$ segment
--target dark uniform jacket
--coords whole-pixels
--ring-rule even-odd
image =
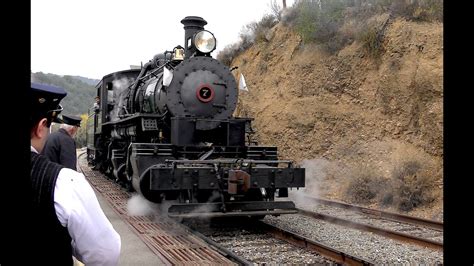
[[[72,169],[77,170],[76,167],[77,160],[76,157],[76,145],[75,141],[66,131],[66,130],[61,128],[56,132],[52,133],[48,138],[43,149],[42,154],[46,156],[50,161],[58,163]]]

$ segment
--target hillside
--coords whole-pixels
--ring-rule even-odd
[[[295,160],[307,168],[307,191],[318,196],[397,211],[404,212],[432,219],[442,219],[443,124],[443,24],[439,22],[413,22],[398,18],[389,20],[383,38],[383,51],[377,61],[369,56],[361,43],[356,41],[332,55],[315,44],[303,44],[301,37],[280,22],[266,34],[266,41],[258,42],[232,60],[231,66],[239,66],[236,77],[243,73],[250,92],[241,92],[236,115],[255,117],[253,126],[257,131],[256,138],[261,145],[276,145],[279,149],[280,158]],[[387,21],[388,15],[380,15],[370,19]]]
[[[63,76],[49,73],[35,72],[37,73],[31,73],[31,81],[34,82],[42,83],[59,86],[65,89],[68,94],[61,102],[64,109],[63,114],[67,114],[79,116],[82,114],[87,114],[88,110],[92,104],[96,93],[94,89],[95,85],[100,81],[78,76],[71,76],[67,75]]]

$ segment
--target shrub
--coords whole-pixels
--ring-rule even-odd
[[[417,0],[413,1],[397,0],[393,0],[390,4],[390,10],[394,16],[398,16],[403,17],[409,20],[420,21],[443,21],[443,0]]]
[[[316,30],[316,23],[318,14],[318,10],[316,6],[314,6],[314,2],[302,1],[295,7],[297,10],[298,16],[296,17],[295,26],[296,31],[300,34],[304,43],[308,43],[314,40],[314,34]]]
[[[272,14],[276,19],[278,21],[280,21],[282,16],[282,8],[280,6],[277,2],[277,0],[271,0],[270,5],[271,10]]]
[[[394,17],[403,17],[409,20],[422,21],[443,21],[443,0],[368,0],[364,1],[342,0],[297,0],[291,7],[281,10],[274,0],[270,5],[273,13],[266,15],[258,22],[254,22],[246,25],[240,35],[240,40],[237,45],[226,49],[220,57],[224,58],[228,61],[236,57],[240,53],[248,48],[256,42],[267,42],[266,33],[280,20],[283,25],[291,27],[301,36],[303,44],[316,43],[328,52],[334,54],[356,39],[361,42],[369,55],[378,60],[383,52],[383,36],[384,26],[369,25],[364,21],[375,15],[389,12]],[[350,30],[342,27],[350,21],[354,25],[366,25],[360,30]]]
[[[420,205],[431,202],[434,200],[430,191],[431,185],[429,176],[422,172],[417,175],[408,176],[404,179],[404,183],[400,186],[397,192],[399,197],[398,206],[399,210],[408,211]]]
[[[79,117],[81,117],[81,126],[78,130],[76,134],[75,141],[76,139],[77,148],[87,147],[87,128],[88,120],[89,118],[87,114],[83,114]]]
[[[434,200],[432,192],[433,182],[433,178],[428,170],[424,169],[419,161],[408,160],[395,167],[392,173],[392,179],[394,191],[393,192],[393,202],[399,210],[405,211],[409,211],[416,207],[433,201]]]
[[[395,166],[392,172],[392,178],[398,180],[402,180],[407,176],[417,175],[416,174],[421,168],[421,164],[418,160],[414,160],[413,159],[405,161],[404,161]]]
[[[299,15],[299,9],[294,5],[283,10],[281,14],[281,18],[280,20],[284,26],[294,27],[296,22],[296,20]]]
[[[253,23],[249,24],[251,32],[251,33],[254,37],[255,42],[264,42],[268,41],[266,38],[265,34],[274,26],[278,23],[278,22],[277,18],[273,15],[269,14],[265,15],[264,15],[260,21],[256,23]]]
[[[382,33],[380,29],[378,27],[374,26],[367,26],[361,30],[357,35],[356,37],[359,42],[361,42],[362,45],[367,54],[368,54],[374,58],[380,58],[381,55],[383,51],[382,38]]]
[[[233,44],[227,45],[224,49],[219,52],[216,57],[219,61],[226,65],[230,67],[231,64],[233,59],[239,54],[239,43],[235,43]]]
[[[267,41],[265,34],[274,26],[278,23],[274,15],[266,15],[258,22],[253,22],[244,26],[239,35],[239,40],[237,43],[231,44],[227,46],[221,51],[216,56],[219,61],[228,66],[232,63],[232,60],[244,51],[250,47],[256,42]]]
[[[321,44],[326,51],[333,53],[343,48],[351,39],[339,33],[339,30],[343,24],[345,11],[348,4],[346,1],[342,0],[320,1],[303,0],[297,2],[294,7],[294,8],[288,11],[283,18],[284,23],[294,27],[296,31],[301,35],[304,44],[314,42]]]
[[[393,167],[391,173],[391,190],[390,195],[385,195],[385,197],[392,197],[391,202],[385,202],[395,206],[400,210],[405,211],[409,211],[416,207],[430,203],[434,200],[435,187],[436,181],[442,179],[439,175],[440,173],[434,162],[424,153],[413,147],[404,145],[397,149],[394,153],[395,158]]]
[[[340,28],[349,21],[355,20],[357,24],[364,24],[367,19],[375,15],[389,12],[394,17],[403,17],[410,20],[422,21],[437,20],[442,20],[443,16],[443,0],[414,0],[410,1],[402,0],[374,0],[360,1],[338,0],[299,0],[293,6],[284,12],[281,19],[283,24],[294,28],[301,35],[304,44],[314,42],[322,45],[328,52],[333,53],[340,50],[346,45],[352,41],[354,36],[348,31]],[[382,45],[383,27],[375,27],[368,25],[358,35],[368,53],[376,58],[379,57],[382,51]]]
[[[377,173],[374,169],[366,167],[361,167],[352,171],[352,175],[346,189],[346,195],[351,202],[358,203],[367,204],[377,196],[381,190],[383,186],[383,180],[382,176]]]

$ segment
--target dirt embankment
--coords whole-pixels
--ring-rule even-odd
[[[307,168],[307,190],[319,196],[401,211],[410,211],[414,215],[437,219],[442,218],[443,97],[443,23],[416,23],[398,19],[390,22],[385,32],[383,45],[384,50],[379,61],[366,54],[360,43],[354,42],[333,56],[321,51],[317,45],[302,45],[301,37],[279,23],[267,35],[268,42],[256,44],[235,59],[231,66],[239,66],[236,77],[243,73],[250,92],[241,92],[236,115],[254,117],[253,127],[257,130],[256,138],[260,145],[273,145],[279,148],[280,159],[294,159]]]

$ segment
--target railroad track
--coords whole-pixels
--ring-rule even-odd
[[[367,231],[397,240],[414,244],[438,250],[443,250],[442,237],[442,223],[435,221],[388,212],[363,207],[339,202],[305,196],[303,201],[309,204],[304,208],[298,208],[299,213],[306,216],[349,227],[360,230]],[[307,210],[308,206],[314,210]],[[354,215],[355,212],[363,215]],[[341,208],[346,211],[340,211]]]
[[[297,208],[299,213],[306,216],[314,218],[349,227],[356,229],[370,232],[387,237],[397,240],[415,244],[426,247],[441,250],[443,249],[443,243],[429,239],[424,238],[413,235],[392,230],[378,227],[362,223],[356,222],[351,220],[329,215],[316,212],[309,211]]]
[[[328,246],[324,244],[310,239],[292,232],[264,222],[259,225],[265,228],[266,232],[271,234],[276,237],[300,247],[304,248],[311,251],[314,251],[326,257],[331,259],[337,263],[347,265],[374,265],[373,263],[366,260],[353,255],[351,255],[342,251]]]
[[[211,223],[207,220],[184,219],[182,223],[194,230],[199,232],[210,238],[214,241],[254,263],[261,264],[329,264],[356,265],[372,265],[374,263],[310,239],[274,225],[265,222],[247,218],[236,218],[234,219],[219,219]]]
[[[354,211],[361,213],[368,214],[377,217],[402,223],[406,223],[415,225],[419,225],[440,231],[443,231],[443,223],[438,221],[430,220],[391,212],[373,209],[368,208],[356,205],[349,204],[337,201],[333,201],[304,195],[300,197],[302,197],[304,201],[318,204],[322,204],[330,206],[333,206]]]
[[[106,198],[110,205],[117,213],[130,227],[143,242],[148,246],[164,265],[210,264],[213,265],[247,265],[251,263],[219,245],[201,236],[195,234],[174,220],[170,219],[165,215],[158,214],[143,216],[130,216],[127,212],[127,200],[131,198],[133,194],[126,191],[116,183],[111,180],[105,178],[101,173],[94,171],[89,168],[83,154],[81,152],[78,156],[78,168],[86,177],[89,182],[96,191]]]

